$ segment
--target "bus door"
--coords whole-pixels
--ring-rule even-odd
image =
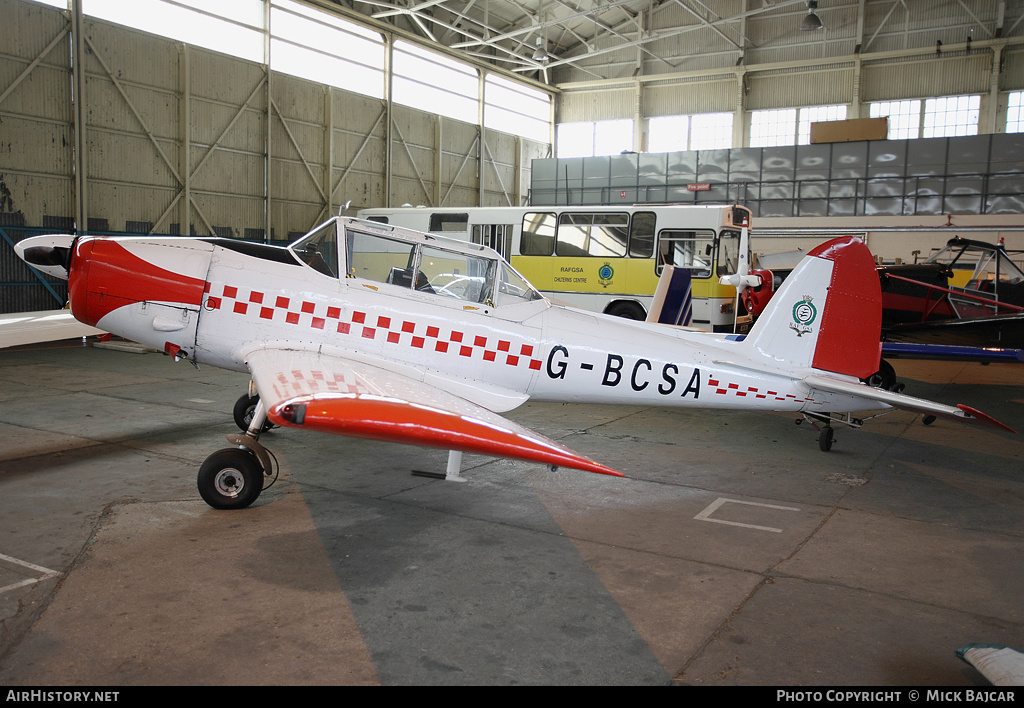
[[[689,269],[691,274],[691,284],[693,303],[693,324],[698,327],[713,327],[718,323],[713,310],[713,302],[717,281],[713,276],[716,257],[716,236],[714,231],[709,229],[684,230],[680,229],[666,229],[659,232],[656,265],[656,272],[660,276],[665,265]]]
[[[471,238],[473,243],[492,248],[508,261],[511,256],[511,242],[513,230],[513,224],[473,224]]]

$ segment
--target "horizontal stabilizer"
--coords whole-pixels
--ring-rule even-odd
[[[965,423],[975,424],[1016,433],[1016,431],[991,417],[965,405],[951,406],[877,388],[858,382],[845,380],[819,375],[811,375],[803,379],[804,383],[813,389],[825,392],[858,397],[887,404],[893,407]]]

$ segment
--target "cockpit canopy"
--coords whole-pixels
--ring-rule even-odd
[[[951,284],[960,285],[970,290],[998,294],[1001,287],[1024,285],[1024,273],[1010,258],[1002,246],[958,237],[948,241],[943,249],[928,259],[926,263],[940,264],[954,271],[963,272],[966,278],[954,278]]]
[[[543,299],[541,295],[496,252],[485,247],[371,222],[341,217],[331,220],[291,244],[289,248],[300,261],[324,275],[337,278],[341,272],[348,278],[357,278],[492,307]]]

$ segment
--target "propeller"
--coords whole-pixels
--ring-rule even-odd
[[[70,263],[76,237],[72,235],[62,234],[53,234],[32,237],[22,240],[15,244],[14,250],[20,258],[38,270],[52,276],[66,280],[70,271]]]

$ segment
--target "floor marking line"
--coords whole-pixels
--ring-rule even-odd
[[[0,553],[0,561],[5,561],[12,564],[21,566],[42,574],[41,577],[33,578],[29,578],[0,588],[0,594],[21,587],[33,584],[49,578],[58,576],[59,572],[5,555]]]
[[[777,528],[711,518],[711,515],[727,503],[737,504],[741,504],[785,511],[800,511],[799,508],[731,499],[723,498],[718,498],[693,518],[696,520],[703,521],[777,533],[782,533],[783,529]]]

